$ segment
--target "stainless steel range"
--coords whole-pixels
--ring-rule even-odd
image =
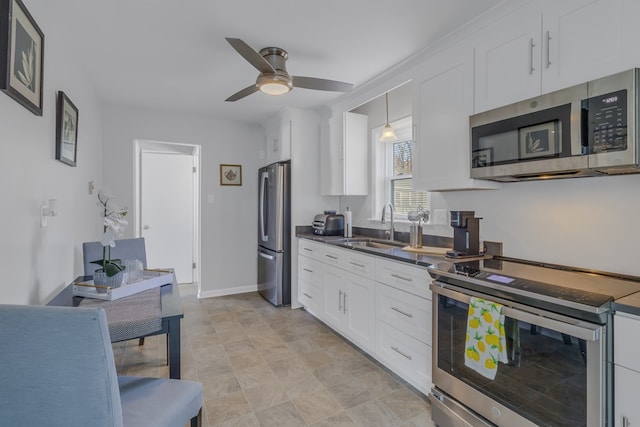
[[[612,401],[612,370],[611,361],[612,341],[611,302],[615,299],[640,291],[640,284],[629,278],[501,257],[492,259],[451,263],[444,262],[431,267],[433,299],[433,388],[432,408],[433,420],[439,427],[484,426],[586,426],[591,427],[613,425],[609,409]],[[490,380],[464,365],[468,310],[471,297],[479,297],[504,305],[507,362],[498,364],[495,379]]]

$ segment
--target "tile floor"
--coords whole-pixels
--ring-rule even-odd
[[[182,324],[182,378],[200,381],[203,385],[204,411],[203,426],[275,426],[279,427],[298,426],[424,426],[433,427],[429,404],[424,397],[406,386],[378,364],[362,354],[305,311],[274,307],[256,293],[252,293],[198,300],[191,285],[181,285],[185,315]],[[134,340],[113,345],[119,374],[168,377],[164,336],[149,337],[141,348]]]

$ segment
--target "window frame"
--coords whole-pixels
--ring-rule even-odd
[[[372,204],[371,209],[373,220],[381,220],[382,207],[392,200],[391,193],[391,184],[393,180],[408,179],[413,179],[414,173],[393,177],[393,143],[382,143],[379,141],[384,125],[376,128],[372,129],[371,136],[372,157],[371,180],[373,191]],[[398,141],[406,140],[411,141],[412,151],[412,157],[416,152],[412,132],[413,128],[412,115],[389,123],[391,124],[398,137]],[[394,220],[402,222],[409,222],[406,213],[394,213]],[[428,194],[426,206],[422,206],[426,210],[430,210],[430,198]]]

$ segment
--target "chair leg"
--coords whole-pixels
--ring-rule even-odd
[[[139,346],[143,346],[144,344],[144,337],[140,337],[142,338],[139,338]]]
[[[192,418],[191,421],[190,427],[202,427],[202,409],[201,407],[197,415],[197,416]]]

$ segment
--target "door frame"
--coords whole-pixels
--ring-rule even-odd
[[[143,153],[160,153],[164,154],[189,155],[193,157],[193,163],[195,170],[194,174],[193,197],[193,249],[194,261],[196,265],[193,272],[193,277],[197,287],[197,295],[200,296],[201,292],[201,253],[200,230],[201,226],[200,209],[201,162],[200,157],[201,146],[199,145],[137,139],[134,142],[134,206],[133,210],[134,222],[134,231],[135,237],[142,237],[141,210],[141,162]]]

